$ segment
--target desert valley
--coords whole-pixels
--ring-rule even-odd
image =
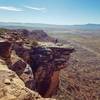
[[[74,26],[61,26],[40,24],[36,24],[29,26],[28,27],[29,23],[20,27],[21,23],[13,23],[13,25],[10,23],[1,23],[0,26],[0,64],[0,85],[1,83],[0,90],[0,100],[6,100],[4,99],[11,100],[46,100],[44,99],[51,100],[55,99],[58,100],[99,100],[100,98],[100,29],[100,25],[90,24],[86,25]],[[19,93],[23,94],[24,95],[19,95]],[[15,92],[14,94],[12,93]]]

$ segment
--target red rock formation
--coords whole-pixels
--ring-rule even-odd
[[[68,62],[70,55],[74,50],[75,49],[64,46],[58,46],[55,44],[49,45],[50,43],[49,44],[48,42],[48,46],[39,46],[33,47],[29,49],[26,48],[22,45],[16,46],[15,50],[17,55],[23,59],[23,61],[24,61],[28,64],[29,64],[32,70],[33,74],[31,78],[31,79],[27,79],[27,81],[26,82],[26,78],[22,78],[24,77],[20,76],[22,80],[26,83],[27,87],[32,87],[30,88],[38,92],[43,96],[45,97],[49,97],[53,95],[57,89],[59,85],[59,76],[60,70],[68,66]],[[15,70],[13,70],[17,72],[17,68],[21,63],[19,65],[15,66]],[[20,67],[21,72],[25,73],[24,72],[24,69],[22,70]],[[32,79],[32,77],[34,77],[33,80]],[[24,68],[25,68],[26,67],[21,67]],[[27,76],[28,75],[24,76],[25,77]],[[22,66],[24,65],[23,63]]]
[[[50,42],[46,42],[46,46],[44,42],[42,42],[37,46],[32,46],[32,48],[27,48],[26,43],[25,41],[21,42],[12,41],[8,42],[5,41],[0,43],[0,55],[4,60],[5,58],[6,63],[8,64],[10,69],[16,72],[19,77],[24,81],[27,87],[40,93],[42,96],[47,97],[51,97],[56,91],[59,85],[59,76],[60,70],[68,66],[68,61],[70,57],[70,54],[75,50],[72,48],[68,47],[65,45],[58,45],[57,43],[55,44]],[[14,54],[13,51],[11,55],[11,51],[12,50],[16,52]],[[11,45],[13,44],[13,48],[11,49]],[[13,58],[12,56],[13,54]],[[41,45],[42,44],[44,45]]]
[[[55,93],[56,93],[57,90],[59,86],[59,77],[60,71],[54,71],[52,77],[51,76],[51,81],[47,92],[45,93],[44,97],[50,97]]]
[[[68,62],[70,55],[74,50],[73,48],[69,48],[64,46],[62,47],[58,46],[53,44],[54,45],[49,45],[49,43],[47,44],[50,46],[47,46],[33,47],[31,53],[30,60],[31,62],[29,63],[32,69],[34,77],[34,82],[35,80],[36,84],[34,88],[43,96],[45,97],[49,97],[53,95],[53,93],[57,90],[59,83],[59,76],[60,70],[68,66]]]
[[[13,45],[9,42],[4,40],[0,42],[0,58],[6,61],[6,64],[9,66],[11,63],[11,59],[10,61],[11,55],[11,45]]]
[[[10,57],[11,53],[11,48],[10,50],[11,46],[11,43],[7,41],[1,41],[0,44],[0,56],[4,58],[6,58]]]

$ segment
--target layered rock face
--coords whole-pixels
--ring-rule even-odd
[[[0,56],[5,62],[8,68],[16,73],[19,77],[25,84],[25,86],[32,90],[36,91],[41,95],[44,97],[51,97],[57,91],[59,84],[59,78],[60,70],[63,69],[68,66],[68,61],[72,52],[74,51],[74,48],[70,47],[71,46],[61,44],[61,43],[43,42],[38,42],[36,45],[36,42],[34,46],[34,44],[27,44],[26,41],[18,41],[22,39],[23,38],[19,36],[19,37],[17,36],[19,39],[16,40],[16,35],[11,36],[13,37],[10,37],[7,41],[3,42],[0,42]],[[24,99],[27,100],[34,100],[32,99]],[[17,100],[17,99],[15,99],[13,100]],[[19,98],[18,100],[21,100]],[[3,38],[4,40],[4,37]]]
[[[1,42],[0,43],[0,100],[54,100],[56,99],[43,98],[36,92],[35,92],[31,90],[26,87],[25,86],[24,82],[19,78],[15,72],[10,70],[8,65],[6,64],[8,64],[7,60],[4,59],[10,59],[10,57],[6,55],[9,55],[11,50],[10,49],[10,45],[8,44],[12,44],[6,41],[4,42],[5,41]],[[4,51],[1,49],[4,48]],[[18,65],[20,68],[22,67]]]
[[[26,40],[28,41],[29,40],[44,41],[47,42],[48,41],[52,41],[52,42],[56,40],[54,38],[49,36],[45,31],[41,30],[31,30],[33,31],[29,30],[23,29],[9,30],[11,29],[7,30],[9,29],[4,29],[4,30],[1,34],[0,32],[0,38],[2,34],[2,37],[7,38],[11,36],[12,38],[18,40],[18,39],[22,39],[23,41]],[[1,29],[0,31],[1,32]]]
[[[66,45],[56,44],[49,42],[40,42],[39,41],[38,46],[33,46],[29,49],[25,48],[24,46],[20,48],[20,47],[17,46],[16,50],[15,48],[16,53],[28,63],[31,68],[33,74],[34,75],[30,77],[33,77],[33,80],[25,82],[27,83],[25,84],[29,87],[31,87],[31,89],[36,91],[40,93],[41,95],[45,97],[49,97],[53,95],[53,93],[55,93],[59,85],[59,74],[60,70],[68,66],[68,61],[70,57],[70,55],[74,50],[74,49]],[[26,55],[28,56],[25,56]]]

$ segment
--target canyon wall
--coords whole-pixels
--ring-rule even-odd
[[[74,48],[69,46],[70,45],[65,45],[60,43],[46,42],[38,42],[34,44],[35,43],[29,44],[31,43],[26,43],[26,39],[25,41],[16,40],[11,34],[10,38],[8,38],[4,39],[4,37],[0,39],[4,41],[1,41],[0,44],[0,58],[3,59],[10,70],[14,71],[25,84],[26,87],[34,91],[38,92],[41,96],[46,97],[51,97],[57,91],[59,84],[59,78],[60,70],[63,69],[68,66],[68,61],[72,52],[74,51]]]

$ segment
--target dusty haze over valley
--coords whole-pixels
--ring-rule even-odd
[[[0,100],[100,100],[100,1],[98,0],[0,0]]]

